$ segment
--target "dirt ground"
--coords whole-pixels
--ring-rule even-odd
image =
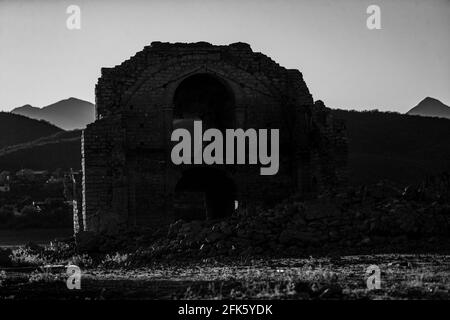
[[[65,266],[14,268],[0,268],[0,299],[199,299],[450,299],[450,255],[387,255],[372,255],[298,259],[254,260],[246,259],[230,262],[221,262],[210,260],[194,263],[155,264],[147,267],[134,269],[116,268],[111,269],[101,268],[81,269],[80,289],[68,290],[66,282],[68,278]],[[373,280],[376,275],[367,273],[369,266],[378,266],[380,271],[380,289],[375,288]],[[370,290],[367,283],[369,275],[369,280]]]

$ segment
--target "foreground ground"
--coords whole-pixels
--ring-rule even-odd
[[[197,263],[173,264],[156,264],[146,267],[129,269],[125,268],[109,268],[103,267],[81,268],[81,289],[68,290],[66,283],[68,277],[65,266],[41,267],[4,268],[0,273],[0,299],[450,299],[450,255],[389,255],[372,255],[297,259],[251,260],[242,259],[234,262],[220,262],[212,260],[206,260]],[[367,268],[373,265],[380,267],[380,289],[369,290],[367,286]]]
[[[443,175],[420,184],[402,189],[387,182],[322,195],[316,199],[304,199],[296,194],[272,207],[237,210],[232,216],[217,220],[210,219],[189,221],[179,220],[155,230],[127,230],[115,233],[78,232],[75,237],[52,242],[42,246],[32,243],[17,247],[9,241],[9,248],[0,250],[0,298],[13,299],[40,299],[45,298],[68,299],[290,299],[450,299],[450,175]],[[69,290],[67,286],[67,265],[75,265],[80,268],[81,288]],[[379,271],[380,289],[368,288],[367,279],[373,287],[378,274],[368,274],[368,270]]]

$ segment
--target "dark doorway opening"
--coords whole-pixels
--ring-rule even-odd
[[[234,100],[233,95],[226,85],[215,76],[208,74],[196,74],[183,80],[176,90],[174,97],[174,113],[173,115],[175,127],[185,124],[190,121],[197,120],[201,120],[205,129],[210,128],[215,128],[222,130],[229,128],[233,128],[234,118]]]
[[[178,219],[191,220],[214,219],[224,218],[233,214],[235,209],[236,191],[235,183],[228,177],[224,171],[219,169],[202,167],[186,170],[177,184],[175,190],[174,204],[175,214]]]

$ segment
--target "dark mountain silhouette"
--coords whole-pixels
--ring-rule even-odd
[[[55,134],[32,141],[0,149],[0,170],[17,171],[24,168],[28,168],[36,170],[54,170],[58,168],[79,170],[81,167],[81,130],[74,130],[72,131],[62,131]]]
[[[444,104],[440,101],[436,99],[429,97],[424,98],[419,104],[407,112],[407,114],[412,115],[417,115],[431,117],[437,117],[446,118],[450,119],[450,107]]]
[[[446,119],[406,115],[393,112],[332,110],[333,115],[346,121],[347,133],[349,144],[349,157],[348,166],[350,183],[355,185],[372,183],[385,179],[404,184],[414,183],[422,180],[425,176],[440,173],[444,171],[450,171],[450,148],[448,148],[450,133],[450,120]],[[0,169],[5,170],[16,171],[22,168],[41,169],[53,170],[57,168],[72,168],[78,170],[81,166],[81,130],[75,130],[67,132],[58,132],[48,137],[42,137],[36,140],[0,149]]]
[[[60,101],[42,108],[39,108],[28,105],[13,109],[11,113],[23,115],[35,119],[43,119],[60,127],[66,130],[80,129],[85,127],[89,123],[93,122],[95,118],[95,112],[94,105],[90,102],[71,97],[71,98]]]
[[[63,130],[45,121],[40,121],[23,116],[4,112],[0,112],[0,149],[10,146],[34,140],[60,132],[64,131]]]
[[[349,145],[349,161],[348,165],[350,182],[354,184],[371,183],[386,179],[405,184],[413,183],[423,179],[427,175],[437,174],[446,171],[450,171],[450,120],[446,119],[406,115],[390,112],[368,111],[363,112],[340,110],[332,110],[334,116],[345,120]]]

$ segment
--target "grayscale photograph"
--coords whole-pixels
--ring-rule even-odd
[[[61,0],[0,0],[0,303],[19,305],[21,301],[146,301],[168,314],[183,319],[291,318],[280,315],[291,308],[300,309],[303,301],[450,300],[450,2],[446,0],[274,0],[166,0]]]

